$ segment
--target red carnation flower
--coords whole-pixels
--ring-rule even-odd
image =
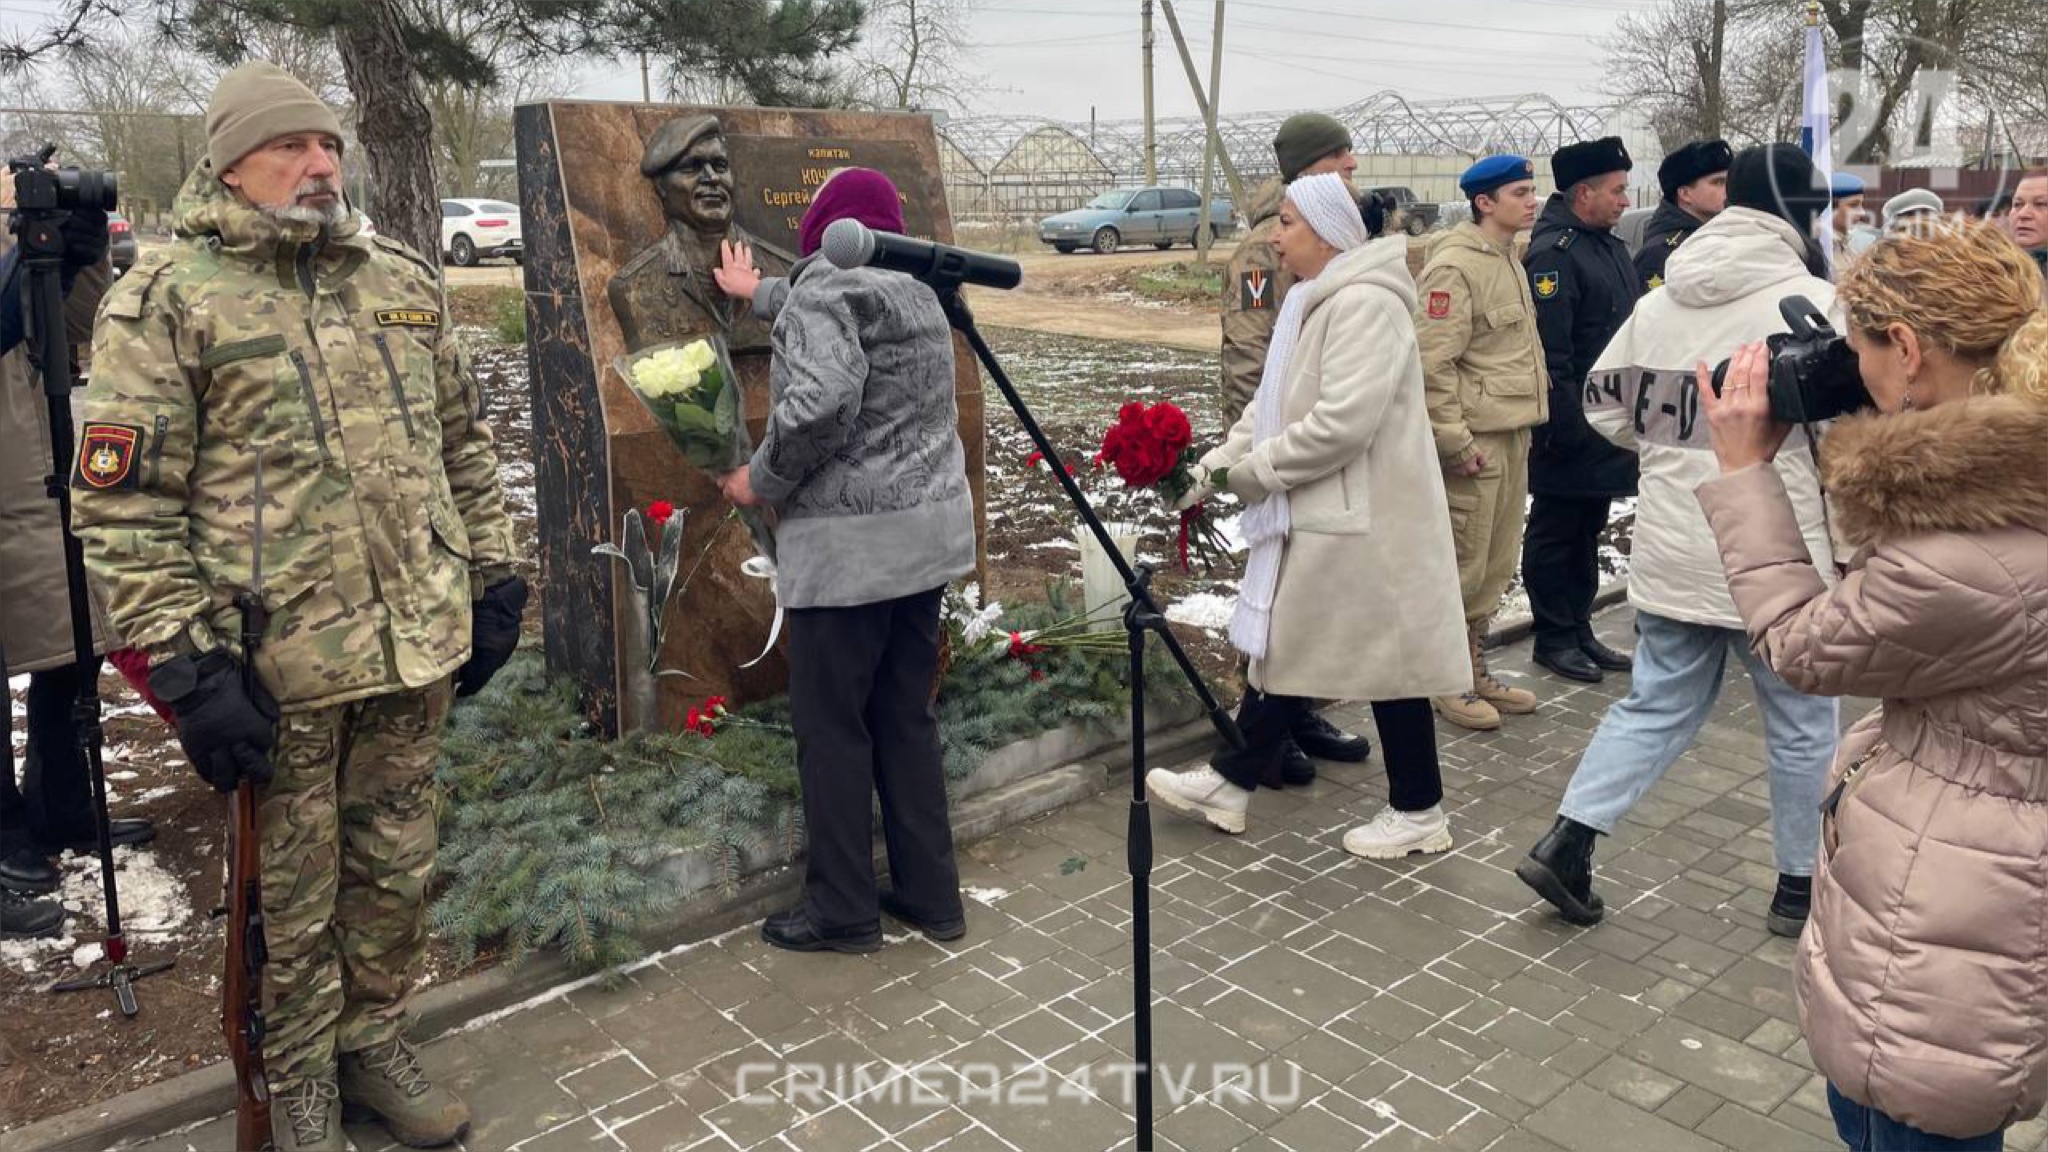
[[[673,516],[675,512],[675,506],[668,500],[655,500],[647,507],[647,516],[655,525],[665,525]]]

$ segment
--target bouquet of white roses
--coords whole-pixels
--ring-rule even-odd
[[[718,476],[747,466],[753,451],[745,423],[741,389],[723,338],[708,337],[692,341],[660,344],[620,358],[616,365],[622,377],[665,430],[680,452],[695,466]],[[760,509],[738,509],[761,556],[774,559],[773,534]]]
[[[715,473],[725,473],[745,463],[749,452],[737,379],[721,339],[706,338],[683,344],[662,344],[620,359],[618,367],[624,378],[669,434],[680,451],[697,467]]]

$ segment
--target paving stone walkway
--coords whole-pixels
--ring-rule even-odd
[[[1158,1147],[1186,1152],[1452,1149],[1512,1152],[1752,1152],[1839,1148],[1795,1020],[1788,943],[1764,932],[1763,914],[1774,882],[1759,714],[1738,670],[1698,743],[1597,854],[1607,922],[1583,932],[1560,923],[1510,873],[1545,828],[1591,730],[1628,681],[1578,689],[1530,671],[1526,642],[1495,660],[1497,670],[1544,693],[1543,710],[1492,735],[1442,730],[1447,805],[1458,846],[1445,856],[1382,864],[1347,857],[1339,837],[1385,801],[1379,764],[1328,767],[1313,788],[1257,795],[1247,836],[1230,838],[1158,812],[1154,901]],[[1132,1147],[1127,1087],[1130,1007],[1125,791],[1114,791],[968,848],[971,936],[951,947],[892,930],[888,947],[871,957],[794,956],[767,949],[749,928],[658,959],[608,988],[590,986],[427,1045],[427,1065],[466,1094],[479,1116],[467,1150],[759,1150],[1088,1152]],[[143,1145],[151,1152],[232,1147],[225,1120]],[[2009,1149],[2048,1149],[2048,1128],[2034,1121],[2010,1134]],[[1624,609],[1600,621],[1609,642],[1627,643],[1632,619]],[[380,1128],[350,1129],[359,1149],[387,1148]],[[1362,707],[1334,713],[1348,728],[1371,731]]]

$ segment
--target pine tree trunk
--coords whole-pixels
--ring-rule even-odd
[[[369,175],[370,203],[367,208],[380,233],[409,245],[438,264],[440,257],[440,215],[434,171],[432,118],[421,96],[416,68],[404,44],[395,0],[363,0],[355,17],[336,26],[335,33],[347,83],[357,102],[357,129]]]

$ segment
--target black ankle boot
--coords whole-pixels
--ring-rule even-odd
[[[1604,914],[1604,902],[1592,890],[1592,857],[1597,831],[1560,815],[1554,825],[1516,868],[1516,876],[1559,910],[1565,921],[1579,925],[1591,925],[1599,922]]]
[[[1767,916],[1767,930],[1780,937],[1797,938],[1801,933],[1810,913],[1812,882],[1811,876],[1793,876],[1781,873]]]

